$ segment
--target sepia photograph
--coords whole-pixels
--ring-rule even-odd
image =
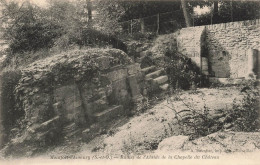
[[[0,164],[113,164],[183,164],[260,165],[260,15],[260,0],[55,0],[0,0]]]

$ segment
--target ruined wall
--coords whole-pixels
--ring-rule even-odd
[[[250,52],[250,49],[260,49],[260,20],[245,21],[225,23],[213,25],[206,25],[206,43],[208,48],[209,70],[211,75],[217,77],[224,78],[222,77],[228,78],[228,77],[232,78],[247,77],[248,56]]]
[[[190,58],[199,68],[201,65],[201,59],[203,52],[202,48],[204,43],[204,35],[205,27],[203,26],[199,26],[197,27],[193,27],[185,28],[181,29],[180,34],[177,38],[177,43],[178,51]]]
[[[139,90],[139,85],[142,81],[142,75],[140,65],[133,62],[123,51],[115,49],[91,49],[87,50],[76,50],[56,55],[33,63],[21,70],[21,77],[16,85],[15,83],[13,92],[15,100],[12,104],[16,106],[15,110],[19,109],[23,111],[22,122],[13,134],[18,135],[14,138],[21,140],[17,140],[6,149],[6,154],[13,152],[23,154],[20,150],[26,148],[31,151],[29,154],[46,146],[65,136],[78,128],[88,128],[94,123],[99,123],[103,124],[107,121],[127,113],[131,110],[131,104],[136,100],[142,97]],[[74,125],[71,129],[67,130],[67,126],[71,124]],[[6,111],[3,106],[0,111]],[[18,146],[19,150],[14,151]]]

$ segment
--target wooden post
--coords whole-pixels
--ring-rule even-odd
[[[233,5],[232,0],[231,0],[230,5],[231,3],[231,22],[233,22]]]
[[[144,33],[145,29],[144,18],[141,18],[140,21],[141,29],[141,33]]]
[[[130,28],[131,31],[131,35],[132,35],[133,29],[133,24],[131,19],[130,26],[131,30]]]
[[[91,21],[92,19],[92,2],[89,0],[87,0],[87,5],[88,17],[88,21]]]
[[[131,32],[131,25],[129,25],[129,21],[127,21],[128,30],[128,34],[132,33]]]
[[[157,32],[156,32],[158,36],[159,32],[159,25],[160,24],[159,20],[160,22],[159,17],[160,16],[158,12],[157,17]]]
[[[212,22],[213,15],[211,11],[211,16],[210,14],[211,18],[211,26],[213,21]]]
[[[193,28],[194,26],[194,14],[192,15],[193,19]]]

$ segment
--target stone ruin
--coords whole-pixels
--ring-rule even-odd
[[[72,51],[57,55],[43,60],[37,61],[24,68],[20,72],[20,76],[19,80],[14,87],[14,95],[15,101],[8,104],[15,104],[13,111],[23,111],[24,113],[20,124],[13,127],[4,128],[1,123],[1,131],[5,132],[1,138],[1,146],[8,142],[4,149],[5,154],[30,155],[66,137],[72,136],[79,133],[87,139],[90,134],[104,126],[111,120],[130,113],[138,101],[142,100],[143,96],[141,95],[140,88],[143,84],[143,80],[144,76],[141,71],[140,65],[133,62],[123,51],[115,49],[92,49],[88,50],[80,50]],[[6,104],[1,104],[1,114],[4,114]],[[5,96],[1,92],[1,100]],[[1,117],[2,123],[6,119]],[[11,133],[16,136],[10,137]]]

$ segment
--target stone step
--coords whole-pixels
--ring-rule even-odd
[[[140,70],[145,74],[147,74],[156,70],[156,67],[154,66],[149,66],[151,67],[147,67]]]
[[[166,84],[160,85],[159,88],[164,91],[168,90],[169,86],[169,84],[167,82]]]
[[[109,104],[108,103],[107,98],[102,97],[102,98],[99,99],[93,102],[86,105],[86,106],[89,110],[89,113],[92,114],[104,111],[105,109],[109,108]]]
[[[74,130],[70,132],[68,132],[67,135],[66,133],[64,138],[66,142],[67,139],[69,139],[72,137],[75,137],[81,133],[82,132],[78,129]]]
[[[169,78],[165,75],[158,77],[152,80],[154,81],[154,82],[160,85],[161,84],[165,83],[168,79]]]
[[[160,76],[160,74],[161,76],[164,71],[164,69],[160,69],[160,70],[155,71],[146,75],[145,78],[146,80],[152,78],[156,78]]]
[[[76,129],[76,124],[74,122],[64,127],[63,128],[63,132],[66,133],[71,132],[71,131]]]
[[[76,124],[74,122],[68,125],[63,128],[64,139],[68,139],[79,133],[79,129],[78,131]]]
[[[102,123],[111,119],[115,118],[124,114],[124,111],[122,105],[115,105],[111,107],[112,108],[107,109],[102,112],[94,114],[94,118],[97,122]]]

